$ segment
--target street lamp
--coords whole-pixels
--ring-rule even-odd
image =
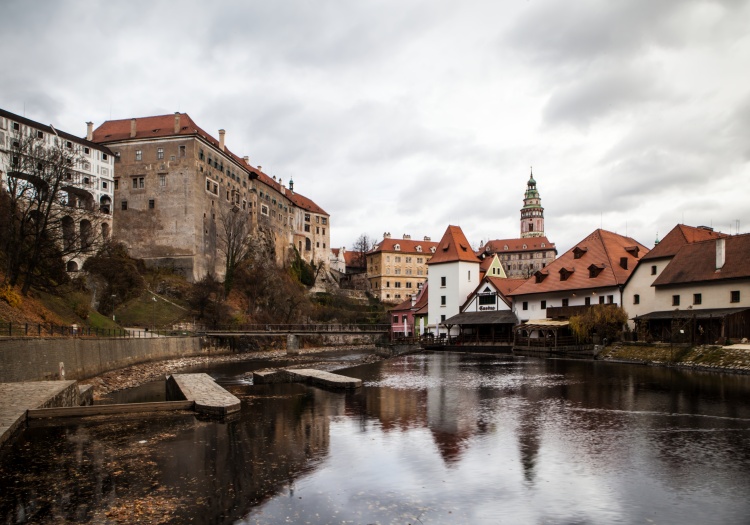
[[[111,296],[113,304],[112,309],[112,320],[115,321],[115,304],[116,294],[112,294]]]
[[[152,296],[152,302],[153,300],[152,307],[152,335],[155,328],[155,307],[157,300],[155,296]]]

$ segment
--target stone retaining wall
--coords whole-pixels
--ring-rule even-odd
[[[0,340],[0,382],[13,382],[67,379],[80,380],[92,377],[111,370],[144,362],[182,357],[227,353],[227,349],[218,349],[207,344],[199,337],[164,337],[151,339],[107,338],[86,339],[80,338],[64,338],[35,339],[21,338]]]

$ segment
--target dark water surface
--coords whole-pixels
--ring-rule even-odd
[[[673,523],[750,523],[750,378],[606,363],[456,354],[410,355],[347,370],[346,374],[364,379],[366,387],[354,393],[336,393],[300,385],[252,386],[239,365],[222,365],[212,372],[219,382],[243,400],[241,415],[227,422],[201,421],[190,413],[132,417],[76,419],[32,426],[0,454],[0,523],[299,523],[414,524],[493,523],[528,524]]]

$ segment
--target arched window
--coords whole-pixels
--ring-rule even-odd
[[[79,268],[78,267],[78,263],[72,260],[68,262],[66,266],[66,270],[69,272],[77,272]]]

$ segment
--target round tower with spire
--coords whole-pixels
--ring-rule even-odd
[[[521,211],[521,238],[541,237],[545,236],[544,229],[544,209],[541,205],[541,201],[532,170],[530,176],[524,198],[524,205]]]

